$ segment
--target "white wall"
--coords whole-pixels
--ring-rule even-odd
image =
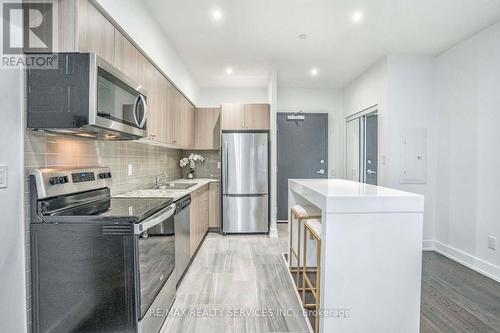
[[[271,127],[270,131],[271,151],[270,186],[271,188],[270,193],[271,197],[270,222],[270,237],[278,237],[277,224],[277,148],[277,122],[278,102],[277,71],[273,70],[270,75],[267,88],[268,103],[270,104],[270,121]]]
[[[487,238],[490,234],[500,240],[500,178],[498,174],[500,167],[500,156],[498,152],[500,115],[500,24],[497,24],[440,55],[437,60],[437,81],[439,120],[439,142],[437,218],[436,239],[445,250],[453,252],[455,256],[467,263],[479,267],[500,279],[500,249],[494,251],[487,248]]]
[[[198,88],[191,74],[181,58],[170,44],[161,27],[150,13],[144,3],[139,0],[92,0],[102,7],[139,46],[165,73],[169,78],[193,103],[197,104]]]
[[[422,194],[426,197],[426,209],[424,221],[424,240],[434,240],[435,207],[436,157],[435,146],[436,134],[436,124],[434,90],[434,60],[429,57],[407,56],[389,56],[374,65],[363,74],[345,87],[344,92],[344,107],[346,116],[354,114],[374,105],[378,105],[379,117],[379,185]],[[400,183],[400,178],[402,154],[401,137],[402,129],[423,128],[427,130],[427,162],[428,178],[426,184],[416,184],[408,185]]]
[[[384,184],[384,180],[386,176],[386,167],[387,154],[386,149],[388,137],[387,126],[388,81],[387,74],[388,70],[387,57],[372,66],[357,78],[345,86],[343,92],[343,101],[345,117],[349,116],[376,105],[378,106],[379,132],[379,163],[378,178],[379,184]]]
[[[386,152],[386,169],[384,173],[384,185],[406,191],[425,195],[424,234],[424,240],[434,240],[436,190],[437,156],[436,142],[437,138],[437,120],[435,96],[435,59],[431,57],[419,56],[388,56],[388,105],[386,133],[387,137],[384,148]],[[407,129],[425,129],[427,134],[427,148],[426,152],[427,180],[426,184],[401,184],[400,179],[402,164],[402,153],[403,149],[401,137],[402,131]]]
[[[199,107],[217,107],[224,103],[268,103],[268,91],[266,87],[258,88],[260,87],[252,87],[244,88],[240,87],[236,88],[216,87],[201,87],[199,90],[197,105]]]
[[[0,188],[0,209],[2,216],[0,239],[0,322],[2,332],[25,332],[27,328],[26,309],[25,260],[23,213],[23,207],[24,151],[23,144],[24,126],[21,103],[22,99],[21,71],[0,69],[0,98],[2,102],[2,108],[3,120],[0,124],[0,141],[2,145],[0,152],[0,164],[8,165],[8,188]]]
[[[328,113],[329,117],[328,129],[329,133],[328,148],[328,162],[329,168],[328,172],[329,178],[343,178],[344,172],[344,128],[345,118],[342,106],[342,94],[340,90],[334,89],[319,89],[297,88],[278,88],[278,102],[277,106],[278,112],[296,112],[300,111],[314,113]]]
[[[357,113],[374,105],[379,105],[379,112],[384,112],[387,102],[387,58],[384,58],[369,68],[363,73],[344,87],[344,94],[343,98],[345,113],[347,116]]]

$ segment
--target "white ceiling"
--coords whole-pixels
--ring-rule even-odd
[[[500,0],[143,0],[164,30],[165,34],[186,64],[199,87],[218,87],[265,86],[271,69],[276,68],[278,72],[278,82],[280,86],[300,87],[339,87],[350,81],[386,54],[406,54],[435,55],[500,20]],[[366,18],[359,26],[352,23],[351,17],[356,10],[361,10]],[[224,20],[216,23],[212,20],[211,13],[212,8],[221,8]],[[319,74],[312,78],[309,73],[312,67],[319,68]],[[224,70],[230,65],[233,69],[233,75],[227,75]],[[298,35],[305,33],[309,37],[305,40],[299,39]]]

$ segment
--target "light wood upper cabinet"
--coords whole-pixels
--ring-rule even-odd
[[[195,141],[194,148],[199,149],[214,150],[219,149],[220,145],[220,108],[195,108]]]
[[[237,130],[245,128],[245,112],[243,104],[238,104],[232,103],[234,104],[223,104],[221,107],[222,112],[221,115],[221,123],[222,129],[229,130]]]
[[[270,104],[244,104],[245,124],[245,129],[270,129]]]
[[[166,79],[166,84],[164,88],[164,92],[166,100],[165,104],[166,108],[165,114],[166,124],[164,124],[165,128],[165,142],[168,144],[174,144],[175,138],[175,129],[176,125],[174,117],[174,105],[173,101],[175,97],[174,91],[176,90],[174,86]]]
[[[175,88],[172,92],[172,97],[171,95],[170,100],[173,116],[173,122],[174,126],[173,131],[173,138],[172,143],[176,145],[182,146],[184,143],[183,136],[184,118],[184,114],[182,102],[182,96]]]
[[[221,123],[224,130],[230,130],[265,129],[270,129],[270,108],[269,104],[223,104],[222,107]]]
[[[158,115],[156,111],[157,106],[158,102],[155,96],[156,92],[156,77],[155,72],[156,70],[150,62],[140,53],[138,56],[138,74],[137,72],[138,81],[144,88],[147,92],[148,113],[147,118],[147,138],[151,140],[159,140],[158,133],[156,127],[157,117]]]
[[[168,124],[167,113],[167,87],[168,81],[160,72],[155,69],[155,86],[153,89],[154,93],[153,98],[156,99],[156,107],[154,111],[157,113],[156,120],[156,124],[153,125],[157,133],[158,139],[156,140],[162,143],[167,143],[167,128]]]
[[[115,30],[114,47],[114,65],[124,73],[131,79],[136,82],[140,83],[138,79],[138,70],[139,52],[130,41],[126,38],[117,30]]]
[[[186,121],[184,125],[185,127],[185,147],[190,148],[194,148],[195,123],[195,109],[193,105],[188,101],[184,97],[185,103]]]
[[[174,95],[171,101],[173,104],[172,113],[173,111],[174,135],[173,143],[185,149],[192,149],[194,146],[194,129],[195,123],[194,106],[178,91],[174,89],[173,95]]]
[[[220,183],[214,182],[209,184],[209,228],[220,228]]]
[[[159,83],[158,73],[154,67],[151,72],[151,83],[150,90],[148,90],[148,104],[147,125],[147,129],[148,139],[159,142],[161,141],[161,134],[159,128],[161,120],[161,103],[158,92],[158,81]]]
[[[78,7],[78,50],[82,52],[94,52],[105,60],[114,65],[115,50],[114,52],[115,43],[114,41],[115,35],[115,28],[95,7],[86,0],[79,0]]]
[[[166,78],[140,53],[138,56],[138,82],[147,90],[148,96],[148,120],[147,125],[148,139],[154,141],[167,144],[178,144],[174,142],[174,131],[176,122],[181,122],[173,117],[175,106],[172,101],[178,92]]]
[[[137,75],[138,83],[142,85],[146,90],[148,94],[148,96],[151,92],[153,84],[152,79],[153,81],[153,72],[154,68],[152,64],[141,54],[139,54],[138,57]]]
[[[176,148],[193,149],[195,138],[195,108],[141,52],[97,9],[87,0],[74,0],[73,6],[66,5],[61,7],[64,11],[62,18],[69,17],[62,22],[68,27],[67,31],[77,31],[76,37],[72,40],[78,44],[74,46],[74,51],[87,52],[93,52],[123,72],[134,81],[146,88],[148,103],[147,139],[175,146]],[[59,39],[68,39],[67,45],[71,44],[70,36],[60,34]],[[69,16],[75,19],[70,21]]]

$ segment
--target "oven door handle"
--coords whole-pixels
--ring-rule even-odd
[[[173,216],[176,208],[176,204],[174,203],[167,207],[146,220],[140,223],[134,225],[134,233],[136,234],[140,234],[149,229],[165,221],[172,216]]]

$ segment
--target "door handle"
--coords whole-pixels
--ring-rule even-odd
[[[376,174],[378,172],[368,169],[367,172],[368,175]]]
[[[318,170],[316,173],[319,174],[324,175],[325,174],[325,170],[323,169]]]
[[[138,224],[134,224],[134,233],[136,234],[140,234],[147,230],[165,221],[172,216],[173,216],[176,208],[176,204],[174,203],[154,215],[148,219]]]
[[[225,168],[224,173],[224,191],[226,195],[228,191],[228,180],[229,182],[228,175],[229,162],[228,158],[229,154],[228,149],[228,147],[225,143],[224,146],[224,151],[225,155],[224,168]]]
[[[134,104],[134,111],[133,109],[134,120],[136,124],[139,128],[143,128],[146,122],[148,108],[146,98],[141,94],[139,94],[136,98]],[[139,103],[143,103],[144,113],[140,123],[138,119],[137,115],[139,104]]]

